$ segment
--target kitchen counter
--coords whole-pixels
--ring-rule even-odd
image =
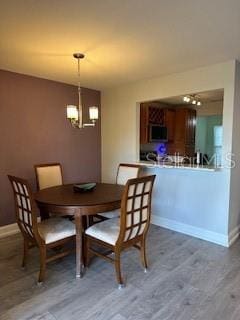
[[[140,161],[135,163],[150,168],[158,168],[175,169],[201,171],[207,171],[214,172],[219,171],[222,169],[219,167],[217,167],[209,165],[203,165],[187,164],[168,162],[163,162],[145,161]]]
[[[179,165],[170,162],[154,164],[154,162],[148,161],[140,161],[136,162],[142,166],[141,174],[144,176],[153,174],[156,176],[153,189],[152,204],[152,223],[176,231],[184,233],[226,246],[228,245],[228,239],[223,228],[221,230],[221,223],[229,204],[227,201],[228,197],[225,186],[228,183],[229,171],[226,167],[218,168],[207,166],[201,166],[185,164]]]

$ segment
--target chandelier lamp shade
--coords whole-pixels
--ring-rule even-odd
[[[78,105],[67,105],[66,110],[67,114],[67,118],[71,123],[71,124],[74,128],[78,128],[81,129],[85,127],[93,127],[98,119],[99,115],[98,107],[94,106],[89,107],[89,116],[90,122],[88,123],[84,123],[83,120],[83,109],[81,93],[80,78],[80,60],[84,58],[84,54],[80,53],[74,53],[73,56],[78,62]]]

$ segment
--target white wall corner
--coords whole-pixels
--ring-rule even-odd
[[[225,247],[230,247],[237,238],[239,233],[239,227],[238,230],[233,230],[232,235],[231,237],[223,234],[218,233],[204,229],[178,222],[177,221],[164,218],[160,217],[157,215],[152,215],[151,223],[161,227],[169,229],[178,232],[194,237],[214,243]]]
[[[240,225],[239,225],[233,229],[229,234],[228,248],[229,247],[232,245],[238,240],[240,232]]]

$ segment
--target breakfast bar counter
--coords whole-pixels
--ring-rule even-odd
[[[223,223],[228,211],[228,195],[225,190],[229,174],[229,169],[225,167],[217,168],[209,166],[167,163],[157,163],[153,161],[136,161],[142,166],[141,175],[148,175],[155,174],[156,176],[153,192],[152,205],[152,223],[172,230],[180,232],[206,240],[226,246],[228,246],[228,231],[223,228]]]
[[[138,161],[140,162],[136,162],[136,163],[151,169],[152,168],[158,168],[177,169],[187,170],[202,171],[208,171],[213,172],[222,170],[221,169],[221,167],[217,167],[212,165],[201,165],[191,164],[177,163],[167,162],[147,161]]]

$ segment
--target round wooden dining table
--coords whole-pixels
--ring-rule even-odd
[[[109,211],[120,208],[121,204],[121,198],[124,190],[124,186],[115,184],[97,183],[95,188],[93,190],[85,192],[75,192],[72,184],[57,186],[44,189],[37,192],[34,195],[35,200],[40,211],[41,218],[45,219],[49,217],[49,213],[53,213],[59,215],[71,215],[75,217],[76,235],[76,277],[79,278],[82,276],[83,266],[83,238],[83,232],[82,217],[85,216],[95,215],[99,213]]]

